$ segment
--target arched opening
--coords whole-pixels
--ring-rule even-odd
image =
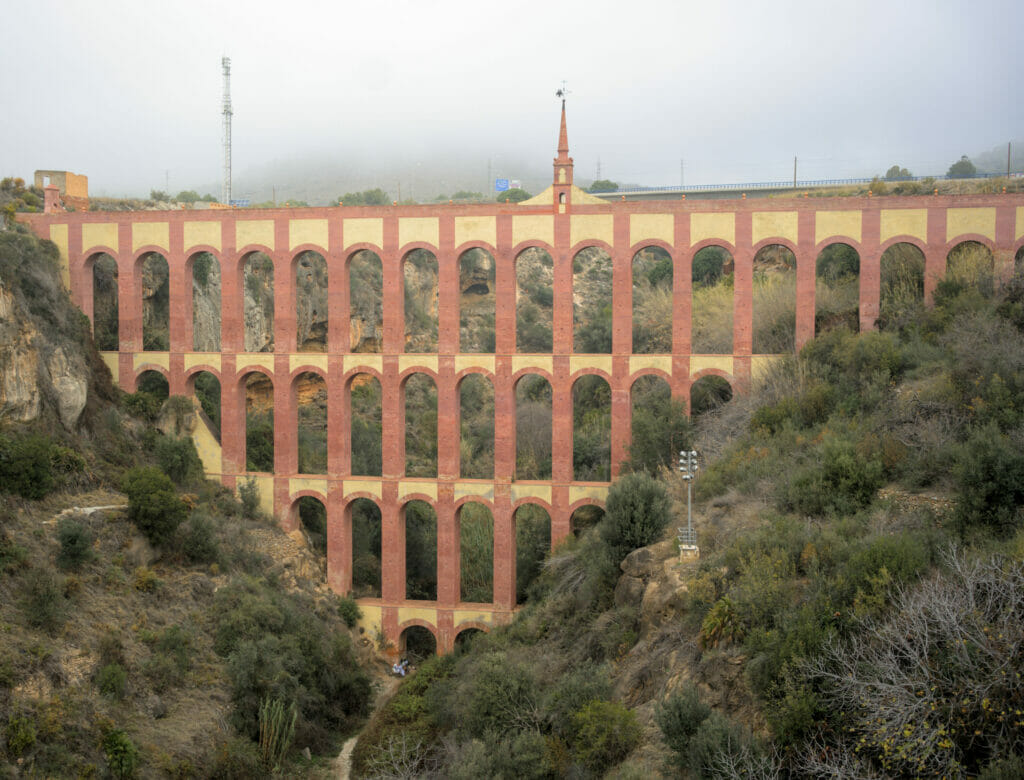
[[[350,504],[352,537],[352,580],[353,594],[355,598],[381,598],[382,544],[381,513],[377,504],[370,499],[357,498]]]
[[[139,393],[145,393],[153,397],[158,404],[161,404],[169,398],[169,384],[167,379],[161,372],[154,370],[146,370],[139,375],[136,381],[136,391]]]
[[[752,350],[754,354],[779,354],[793,351],[795,347],[796,319],[796,257],[788,247],[776,244],[765,246],[757,252],[753,260],[752,315]]]
[[[430,630],[422,626],[414,625],[405,629],[401,634],[399,644],[401,654],[415,665],[436,654],[436,638]]]
[[[1020,273],[1024,267],[1024,245],[1017,250],[1015,255],[1014,268],[1014,273]]]
[[[611,441],[611,397],[609,384],[603,377],[596,375],[583,375],[573,383],[573,463],[574,481],[610,481]]]
[[[437,351],[438,322],[438,265],[436,257],[432,252],[424,249],[414,249],[406,255],[403,265],[404,289],[405,353],[424,353]]]
[[[322,255],[314,251],[304,251],[298,255],[295,262],[296,284],[296,343],[298,352],[327,352],[328,315],[328,273],[326,260]]]
[[[544,480],[551,478],[552,440],[552,391],[550,383],[542,376],[534,374],[524,374],[516,383],[515,389],[516,411],[516,455],[515,478],[519,480]]]
[[[964,241],[953,247],[947,255],[947,268],[945,278],[940,284],[940,290],[945,294],[954,294],[959,290],[976,289],[984,298],[991,298],[995,293],[994,259],[991,251],[982,243],[975,241]]]
[[[408,377],[402,385],[404,402],[405,422],[405,474],[409,477],[437,477],[437,395],[435,383],[427,374],[415,373]]]
[[[695,354],[732,354],[734,350],[733,342],[734,330],[734,260],[729,251],[721,246],[706,246],[696,252],[692,264],[691,351]]]
[[[573,260],[573,303],[574,352],[590,354],[610,354],[612,349],[612,263],[609,254],[599,247],[587,247],[578,251]]]
[[[655,475],[662,466],[672,468],[678,451],[689,448],[692,438],[692,428],[683,403],[672,399],[670,386],[666,380],[658,376],[647,375],[636,378],[630,389],[632,414],[629,468],[633,471],[646,471]]]
[[[460,600],[464,602],[489,603],[493,601],[493,517],[491,511],[484,505],[478,502],[466,502],[457,511],[460,545]]]
[[[636,354],[672,354],[673,307],[673,262],[668,252],[660,247],[645,247],[634,255],[632,267],[632,352]]]
[[[102,253],[94,257],[92,264],[93,290],[93,338],[98,351],[115,351],[119,349],[119,314],[118,269],[116,261],[108,254]]]
[[[373,476],[382,476],[382,405],[381,386],[377,378],[369,374],[362,373],[354,375],[349,382],[351,471],[352,475]]]
[[[471,627],[461,630],[456,636],[454,642],[454,649],[456,653],[464,652],[470,648],[477,637],[481,636],[485,633],[482,629]]]
[[[495,349],[495,264],[493,256],[483,248],[472,248],[462,253],[459,259],[459,287],[460,291],[459,308],[460,320],[459,351],[463,353],[493,353]]]
[[[250,252],[245,258],[243,265],[243,304],[244,350],[248,352],[274,352],[274,267],[272,259],[262,252]]]
[[[326,508],[320,500],[311,496],[303,496],[298,500],[297,509],[300,522],[313,549],[318,555],[325,556],[327,549],[327,525]]]
[[[570,527],[574,536],[578,538],[590,529],[597,525],[604,518],[605,512],[603,508],[595,505],[586,504],[577,508],[572,514],[570,520]]]
[[[368,250],[360,250],[353,255],[349,264],[350,315],[350,351],[356,353],[378,353],[382,351],[383,329],[383,283],[382,262],[377,254]]]
[[[202,412],[202,419],[219,441],[221,432],[221,387],[220,382],[214,374],[203,370],[194,376],[192,382],[192,393],[199,402]]]
[[[192,280],[192,316],[193,350],[203,352],[216,352],[221,350],[221,279],[220,264],[214,255],[208,252],[199,252],[191,257]]]
[[[326,382],[320,375],[312,372],[304,372],[297,377],[292,385],[296,400],[297,420],[297,442],[298,472],[302,474],[327,474],[327,411],[328,395]]]
[[[252,372],[244,376],[246,421],[246,470],[256,472],[274,472],[274,393],[272,381],[265,374],[258,372]]]
[[[845,327],[853,332],[859,332],[859,288],[860,258],[856,250],[846,243],[835,243],[827,246],[819,253],[816,263],[815,317],[815,334],[822,333],[835,327]]]
[[[892,245],[883,252],[880,259],[880,297],[879,328],[899,330],[918,320],[924,305],[924,290],[925,260],[923,252],[915,245],[903,242]]]
[[[716,410],[731,400],[733,395],[732,387],[726,379],[715,375],[709,375],[700,378],[691,385],[690,394],[690,405],[691,419],[695,419],[702,415]]]
[[[543,564],[551,548],[551,523],[549,514],[544,508],[534,504],[524,504],[516,509],[513,518],[515,526],[516,550],[516,604],[525,603],[531,585],[541,573]]]
[[[167,261],[161,253],[147,252],[140,259],[142,298],[143,350],[148,351],[169,351],[169,319],[170,309],[169,270]]]
[[[406,587],[405,598],[419,600],[437,600],[437,520],[435,510],[423,500],[413,500],[404,505],[403,514],[405,527]]]
[[[494,479],[494,395],[493,386],[486,376],[474,373],[466,376],[459,382],[460,414],[460,476],[464,478],[479,479]]]
[[[538,247],[528,247],[517,256],[515,265],[516,277],[516,349],[517,353],[551,353],[553,346],[553,260],[547,251]]]

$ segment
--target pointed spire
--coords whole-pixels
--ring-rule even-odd
[[[568,144],[566,122],[565,100],[563,97],[562,101],[561,120],[558,145],[558,160],[567,162],[569,149]]]

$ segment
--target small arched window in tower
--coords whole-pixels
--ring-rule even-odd
[[[560,204],[565,204],[566,202],[566,193],[562,192],[559,196],[559,200]]]

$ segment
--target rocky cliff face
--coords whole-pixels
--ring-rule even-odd
[[[60,281],[56,246],[16,229],[0,232],[0,423],[26,423],[48,416],[69,431],[79,426],[90,400],[96,397],[112,398],[113,394],[109,373],[92,346],[88,320],[71,302]]]

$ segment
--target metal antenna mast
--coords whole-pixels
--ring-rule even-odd
[[[223,105],[224,141],[224,164],[223,203],[228,206],[232,198],[231,152],[231,127],[232,111],[230,93],[230,70],[231,62],[229,57],[222,57],[223,79]]]

